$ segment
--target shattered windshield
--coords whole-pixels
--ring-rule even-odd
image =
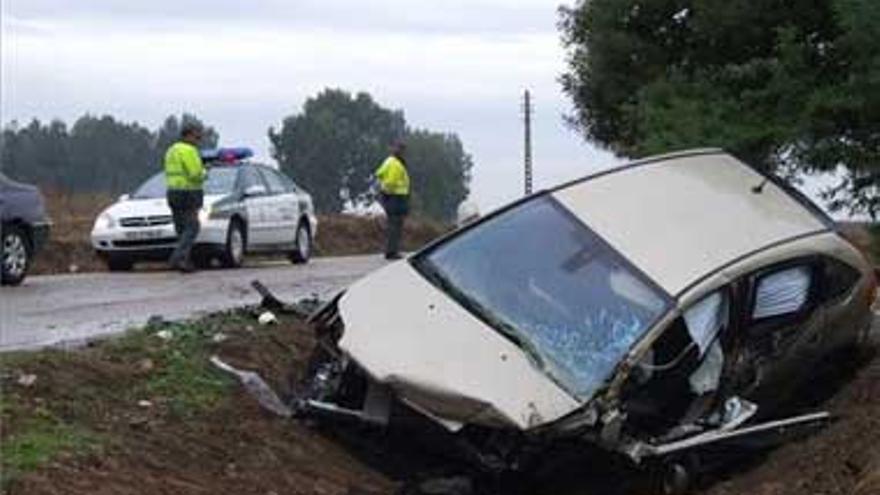
[[[418,269],[467,308],[521,347],[541,367],[571,394],[582,400],[590,399],[613,372],[619,362],[651,325],[665,313],[668,303],[663,293],[651,285],[598,237],[548,195],[525,203],[484,222],[429,251],[414,261]]]

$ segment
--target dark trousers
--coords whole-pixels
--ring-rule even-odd
[[[175,229],[178,239],[177,244],[169,260],[171,266],[176,266],[190,262],[192,248],[200,230],[200,225],[198,217],[198,212],[202,206],[203,198],[202,191],[178,190],[169,190],[167,194],[168,203],[172,213]]]
[[[402,236],[403,227],[406,216],[404,215],[387,215],[387,233],[385,253],[387,255],[394,255],[399,254],[400,244]]]
[[[381,199],[381,203],[386,214],[387,220],[386,244],[385,255],[397,255],[400,251],[400,246],[405,218],[409,212],[409,196],[391,195],[382,194]]]

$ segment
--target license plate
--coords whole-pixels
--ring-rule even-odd
[[[125,238],[129,240],[142,240],[157,239],[163,237],[164,233],[162,230],[141,230],[137,231],[133,231],[125,232]]]

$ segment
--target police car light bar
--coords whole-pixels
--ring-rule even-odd
[[[222,148],[201,150],[201,158],[205,161],[219,161],[225,163],[234,163],[249,158],[253,156],[253,152],[250,148],[244,147],[233,147],[231,148]]]

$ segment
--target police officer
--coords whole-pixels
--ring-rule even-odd
[[[409,212],[410,181],[404,156],[406,147],[403,142],[398,141],[390,146],[391,154],[374,173],[380,184],[380,200],[387,217],[387,232],[385,258],[391,260],[401,258],[399,250],[404,221]]]
[[[200,230],[198,213],[203,203],[203,184],[207,174],[202,162],[198,146],[202,138],[202,130],[200,126],[188,123],[183,125],[179,140],[169,147],[165,155],[164,166],[167,189],[167,200],[173,215],[173,220],[178,239],[177,244],[169,260],[171,267],[185,273],[195,271],[191,256],[191,251]]]

